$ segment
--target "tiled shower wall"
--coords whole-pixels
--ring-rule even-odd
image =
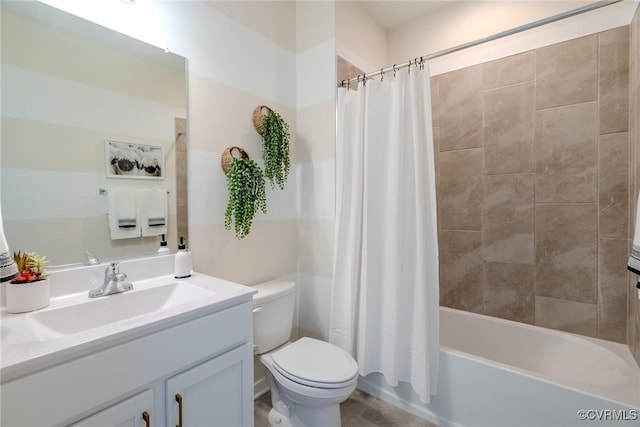
[[[633,239],[633,227],[635,223],[636,203],[640,187],[640,9],[638,9],[630,27],[630,129],[631,157],[632,163],[630,178],[631,224],[629,238]],[[638,364],[640,365],[640,302],[635,295],[635,285],[638,278],[635,274],[629,274],[628,334],[627,342]]]
[[[441,305],[621,342],[627,341],[627,262],[629,230],[629,27],[626,26],[436,76],[432,81],[434,128],[437,155]]]

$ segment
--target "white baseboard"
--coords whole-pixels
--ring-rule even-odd
[[[269,391],[269,387],[266,380],[266,377],[263,377],[254,382],[254,400],[258,398],[264,394],[268,391]]]

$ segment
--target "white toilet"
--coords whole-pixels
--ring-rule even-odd
[[[253,286],[259,292],[253,295],[254,343],[261,362],[267,369],[267,379],[272,395],[272,408],[268,416],[270,426],[297,427],[337,427],[341,425],[339,405],[349,397],[356,388],[358,373],[357,364],[350,354],[338,347],[326,342],[305,337],[293,342],[289,342],[292,327],[295,302],[295,282],[279,279]]]

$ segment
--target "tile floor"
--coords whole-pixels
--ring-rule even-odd
[[[356,390],[348,400],[341,405],[342,427],[436,427],[438,426],[404,411],[363,392]],[[268,427],[267,415],[271,408],[271,400],[270,393],[266,393],[255,401],[254,411],[255,415],[255,427]]]

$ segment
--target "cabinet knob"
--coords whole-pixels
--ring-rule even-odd
[[[150,421],[150,414],[146,411],[144,411],[142,415],[143,420],[145,421],[145,427],[149,427],[151,426]]]
[[[183,410],[182,405],[183,399],[181,395],[176,393],[175,398],[175,399],[178,404],[178,423],[176,427],[182,427],[183,421],[182,422],[183,416]]]

